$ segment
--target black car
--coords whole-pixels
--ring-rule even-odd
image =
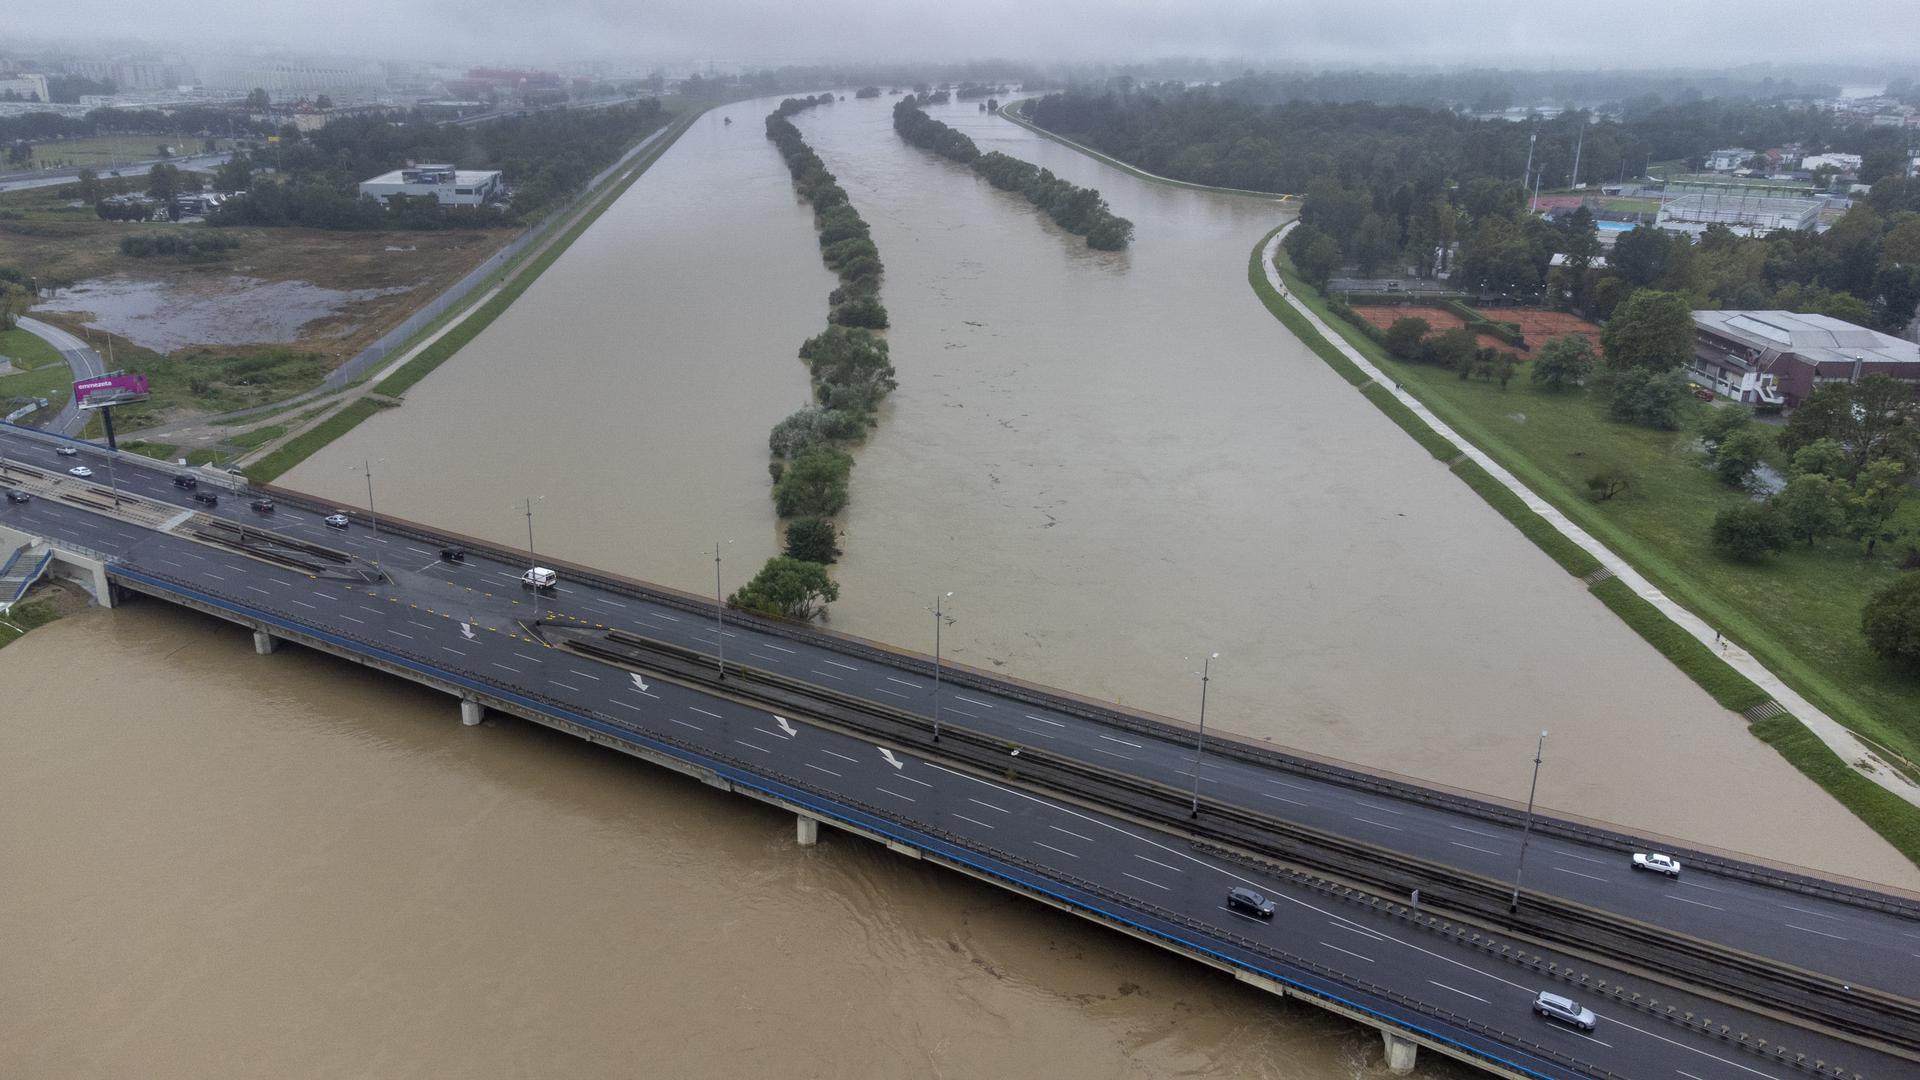
[[[174,486],[185,489],[190,489],[197,488],[197,479],[191,476],[177,475],[172,478],[172,482]]]
[[[1262,919],[1270,919],[1275,911],[1275,904],[1261,893],[1247,887],[1233,887],[1229,892],[1227,899],[1227,907],[1234,912]]]
[[[24,504],[31,501],[31,495],[26,492],[15,489],[10,489],[5,492],[6,502],[16,504]]]
[[[218,504],[218,498],[216,494],[209,492],[200,492],[196,491],[192,497],[195,501],[208,506],[214,506]]]
[[[464,562],[467,554],[463,548],[455,546],[442,547],[439,552],[439,558],[445,561],[454,562]]]
[[[275,511],[275,504],[272,498],[263,496],[253,499],[250,504],[251,509],[257,512],[266,513],[271,513]]]

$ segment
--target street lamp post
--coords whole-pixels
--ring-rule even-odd
[[[1517,860],[1512,893],[1510,899],[1509,914],[1517,913],[1518,902],[1525,855],[1530,835],[1539,770],[1542,761],[1544,741],[1548,733],[1544,730],[1540,733],[1533,762],[1534,767],[1521,845]]]
[[[537,565],[535,555],[533,525],[533,506],[537,498],[529,495],[524,502],[524,513],[527,523],[528,547],[528,575]],[[536,625],[541,621],[541,590],[536,580],[527,579],[533,593]]]
[[[941,632],[943,624],[946,620],[943,610],[943,600],[953,597],[953,592],[936,595],[934,606],[930,609],[935,619],[936,640],[934,684],[933,742],[939,742],[941,719]]]
[[[1193,768],[1193,778],[1190,817],[1197,818],[1198,810],[1198,794],[1200,779],[1200,766],[1204,751],[1205,717],[1208,684],[1210,680],[1210,666],[1211,660],[1218,657],[1219,653],[1213,653],[1203,658],[1203,671],[1197,674],[1201,675],[1202,689],[1199,716],[1199,726]]]
[[[362,471],[365,476],[368,494],[369,520],[370,529],[377,541],[378,526],[370,459],[363,459]],[[380,571],[380,562],[376,548],[373,557],[373,561],[376,571]]]
[[[724,648],[724,604],[721,580],[721,542],[716,540],[714,550],[716,593],[716,644],[719,678],[724,681],[725,675]]]

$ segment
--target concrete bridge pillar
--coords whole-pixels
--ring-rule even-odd
[[[799,846],[813,846],[817,843],[819,820],[799,813],[796,817],[796,838]]]
[[[253,633],[253,641],[256,654],[261,655],[270,655],[275,651],[278,642],[270,633],[263,629],[256,629]]]
[[[1381,1033],[1384,1041],[1385,1062],[1390,1072],[1396,1075],[1409,1075],[1414,1067],[1418,1047],[1416,1043],[1390,1030],[1383,1029]]]
[[[462,699],[460,703],[460,714],[462,724],[466,726],[476,726],[481,723],[485,708],[477,701],[469,699]]]

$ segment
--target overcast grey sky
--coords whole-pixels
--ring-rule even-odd
[[[1803,0],[1479,0],[1466,4],[1421,0],[612,0],[62,0],[32,3],[7,3],[0,48],[11,34],[72,39],[103,33],[174,41],[190,49],[225,40],[307,52],[333,50],[385,56],[430,55],[464,59],[547,60],[576,56],[709,58],[760,65],[846,60],[949,60],[983,56],[1029,59],[1116,60],[1178,56],[1386,66],[1424,64],[1500,67],[1804,64],[1860,60],[1905,60],[1920,39],[1920,0],[1869,0],[1860,4],[1811,4]]]

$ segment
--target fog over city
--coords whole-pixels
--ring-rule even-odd
[[[137,5],[79,0],[63,4],[9,6],[7,37],[68,39],[101,31],[188,46],[219,42],[272,48],[525,59],[595,56],[696,57],[758,66],[851,61],[1000,57],[1086,61],[1172,56],[1363,65],[1420,64],[1502,67],[1781,64],[1892,59],[1920,35],[1920,4],[1877,3],[1822,10],[1789,0],[1752,0],[1736,6],[1712,0],[1627,0],[1598,7],[1561,0],[1490,0],[1466,6],[1395,0],[1326,4],[1287,0],[1068,0],[1042,5],[1004,0],[960,4],[661,0],[640,4],[561,0],[532,7],[495,0],[393,4],[345,0],[319,7],[282,0],[169,0]]]

